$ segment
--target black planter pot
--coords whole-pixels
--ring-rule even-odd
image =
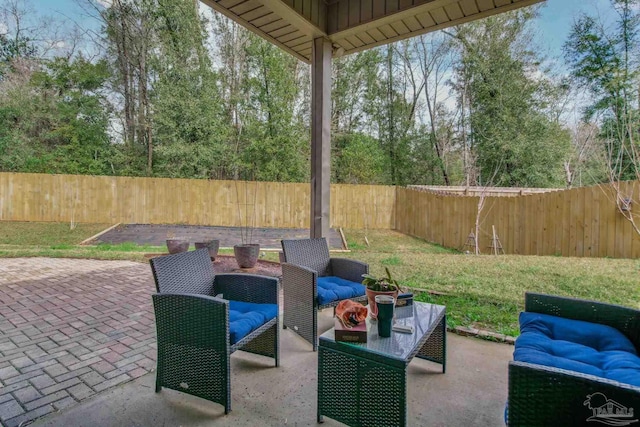
[[[212,261],[215,260],[216,257],[218,253],[220,244],[220,240],[207,240],[209,241],[196,242],[195,244],[195,248],[198,249],[207,248],[209,252],[209,255]]]
[[[240,268],[253,268],[256,264],[259,256],[260,248],[260,244],[245,244],[243,245],[238,245],[234,246],[234,254],[238,264]]]

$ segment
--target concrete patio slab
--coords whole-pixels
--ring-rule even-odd
[[[275,368],[268,359],[240,352],[232,355],[232,412],[225,417],[223,406],[164,388],[159,394],[154,393],[155,374],[150,374],[96,396],[84,402],[36,421],[33,427],[130,426],[299,426],[316,426],[316,401],[317,353],[312,352],[310,346],[286,329],[281,336],[281,367]],[[440,365],[416,359],[410,365],[408,371],[408,398],[409,426],[483,427],[504,426],[503,414],[507,393],[507,363],[511,358],[513,346],[448,334],[448,353],[447,374],[442,374]],[[332,326],[331,310],[325,310],[320,317],[320,329],[325,330]],[[343,425],[325,416],[325,427]]]

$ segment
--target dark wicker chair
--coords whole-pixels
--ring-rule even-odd
[[[595,394],[600,393],[610,400],[635,411],[635,419],[640,418],[640,387],[622,383],[591,375],[535,364],[511,361],[509,365],[509,395],[507,421],[508,426],[584,426],[598,424],[587,420],[593,413],[590,400]],[[539,294],[527,293],[525,297],[525,311],[602,324],[616,328],[628,337],[640,355],[640,310],[619,306],[583,300]]]
[[[363,274],[368,273],[368,264],[353,260],[338,258],[330,258],[328,246],[325,238],[311,239],[281,240],[285,261],[282,265],[282,284],[284,297],[283,328],[290,328],[313,345],[313,351],[317,351],[318,340],[317,325],[317,311],[323,309],[337,306],[341,299],[320,305],[318,299],[318,277],[335,276],[352,282],[361,283]],[[367,300],[366,294],[348,299],[361,302],[366,304]]]
[[[240,301],[246,303],[278,305],[278,282],[276,278],[245,274],[219,274],[215,276],[207,248],[195,251],[165,256],[152,259],[151,265],[158,293],[153,295],[153,299],[156,321],[158,347],[156,393],[165,387],[197,396],[224,405],[226,415],[230,410],[230,355],[237,349],[269,357],[275,359],[275,367],[279,366],[279,338],[278,315],[236,342],[231,343],[229,311],[230,302]],[[225,299],[214,297],[220,294]]]

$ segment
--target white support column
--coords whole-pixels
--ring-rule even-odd
[[[312,74],[311,139],[311,238],[328,237],[330,225],[330,178],[331,170],[330,165],[331,143],[331,75],[332,43],[326,38],[316,38],[313,43],[311,69]]]

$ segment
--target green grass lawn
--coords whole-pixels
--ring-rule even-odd
[[[36,256],[103,259],[145,261],[144,253],[153,252],[162,252],[166,248],[157,248],[129,243],[118,245],[101,244],[96,246],[79,246],[80,242],[108,228],[114,224],[78,224],[72,229],[69,223],[14,222],[0,221],[0,257],[31,257]]]
[[[115,260],[128,260],[140,262],[147,262],[146,254],[155,254],[168,252],[166,246],[139,245],[131,242],[116,244],[101,243],[97,245],[79,246],[80,242],[108,228],[114,224],[77,224],[75,228],[71,229],[69,223],[31,222],[20,222],[0,221],[0,257],[58,257]],[[278,253],[267,252],[262,259],[273,261],[278,261]],[[218,253],[225,255],[233,255],[233,250],[223,250]]]
[[[394,277],[410,288],[437,291],[447,295],[418,294],[418,300],[446,305],[449,326],[469,326],[514,336],[518,335],[517,316],[524,307],[524,291],[530,291],[569,296],[619,304],[640,309],[640,260],[596,258],[571,258],[505,255],[465,255],[392,231],[368,231],[367,236],[371,246],[365,246],[364,231],[349,229],[346,233],[351,253],[344,255],[370,263],[373,274],[384,274],[384,266],[388,267]]]
[[[365,244],[365,232],[361,230],[345,230],[351,252],[334,256],[355,258],[369,263],[373,274],[383,274],[385,266],[407,287],[415,290],[436,291],[441,294],[415,292],[418,300],[446,305],[449,326],[466,326],[489,330],[509,335],[518,335],[517,315],[523,309],[524,291],[532,291],[591,299],[640,308],[640,260],[621,260],[602,258],[570,258],[504,255],[466,255],[392,231],[371,230],[366,233],[370,246]],[[143,246],[127,243],[117,245],[77,246],[79,242],[107,228],[109,224],[78,224],[74,230],[70,230],[69,224],[0,222],[0,257],[35,256],[105,259],[123,259],[146,263],[145,253],[165,253],[166,247]],[[277,253],[268,252],[266,259],[274,261],[278,259]],[[221,251],[223,255],[232,251]]]

